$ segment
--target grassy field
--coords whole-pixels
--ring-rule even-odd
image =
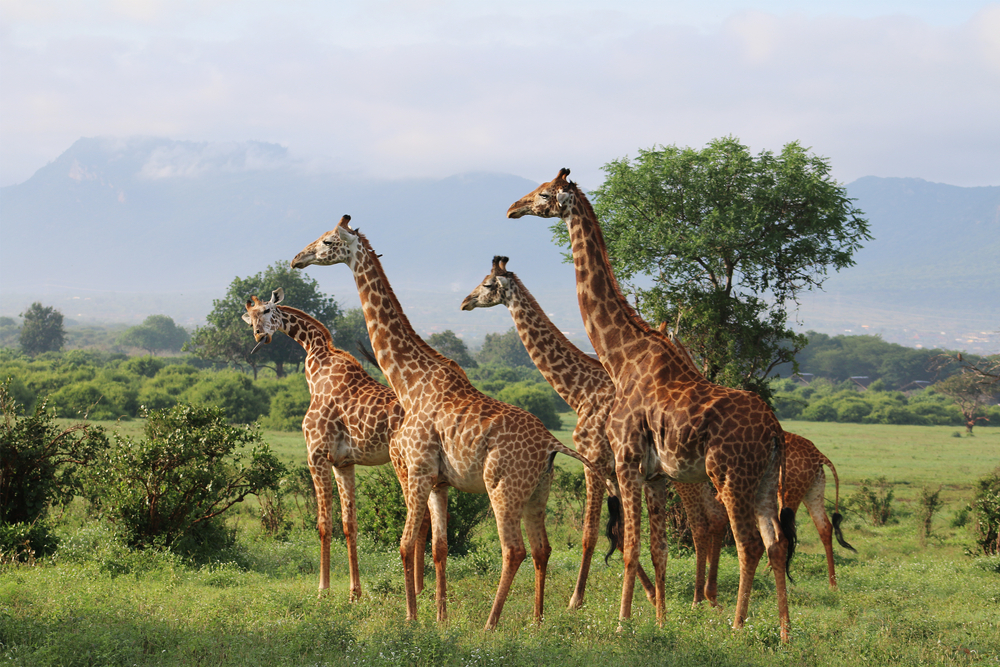
[[[87,520],[79,507],[60,528],[64,543],[52,562],[0,567],[0,659],[18,665],[315,665],[327,664],[574,665],[647,662],[670,665],[840,665],[997,664],[1000,660],[1000,558],[971,558],[965,551],[973,545],[969,526],[953,526],[955,517],[971,496],[973,483],[1000,463],[1000,429],[978,428],[974,438],[953,437],[954,428],[786,422],[784,428],[810,438],[838,466],[842,500],[854,492],[860,480],[883,475],[896,486],[895,523],[876,528],[848,511],[843,529],[858,554],[836,548],[840,590],[828,590],[821,545],[805,511],[799,514],[800,551],[792,567],[796,582],[790,589],[793,641],[787,646],[780,645],[772,577],[763,564],[758,571],[746,629],[734,633],[729,627],[738,581],[735,552],[725,550],[720,569],[720,598],[726,609],[692,608],[694,557],[673,555],[667,573],[667,622],[658,628],[651,607],[638,592],[632,620],[619,630],[620,556],[607,567],[596,558],[583,610],[566,610],[579,562],[578,535],[564,526],[550,526],[554,550],[548,571],[545,622],[536,626],[531,619],[533,576],[530,564],[522,565],[496,633],[482,633],[500,571],[495,526],[481,526],[476,552],[448,560],[449,624],[436,625],[430,589],[420,596],[420,621],[407,625],[398,553],[377,550],[362,538],[361,566],[366,595],[356,604],[347,603],[347,572],[342,541],[334,544],[333,590],[321,599],[316,596],[318,548],[315,532],[298,527],[282,542],[263,536],[253,506],[243,507],[229,519],[239,530],[238,545],[211,564],[194,566],[169,553],[131,553],[118,545],[106,528]],[[946,501],[927,540],[920,538],[915,501],[923,487],[940,488]],[[266,434],[281,459],[297,464],[306,461],[300,434]],[[556,435],[567,442],[572,423]],[[833,500],[832,477],[828,475],[827,498]],[[137,422],[122,425],[135,434]],[[580,464],[564,460],[567,470]]]

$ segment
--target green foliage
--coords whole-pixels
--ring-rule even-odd
[[[4,316],[0,316],[0,348],[12,348],[18,345],[20,333],[20,326],[14,318]]]
[[[550,386],[525,381],[507,385],[496,394],[497,399],[506,403],[522,408],[540,419],[545,427],[551,430],[557,430],[562,428],[562,421],[557,413],[553,397],[555,393]]]
[[[263,385],[271,393],[270,404],[270,410],[267,416],[261,420],[261,424],[264,428],[283,431],[297,431],[301,430],[303,419],[311,401],[311,397],[306,379],[304,374],[296,373]]]
[[[131,547],[165,546],[193,554],[225,544],[226,532],[216,518],[248,495],[276,489],[285,469],[263,441],[256,427],[229,426],[221,409],[179,405],[168,410],[148,412],[143,441],[115,435],[114,446],[103,452],[87,479],[87,497],[100,514],[118,527]]]
[[[1000,555],[1000,467],[989,475],[977,481],[975,495],[970,505],[973,517],[974,528],[976,535],[976,545],[981,553],[992,556]]]
[[[809,154],[797,142],[787,144],[778,156],[766,150],[755,156],[733,136],[714,140],[703,150],[670,146],[641,150],[636,160],[622,159],[605,164],[606,181],[591,194],[595,211],[601,222],[613,267],[626,292],[635,294],[641,314],[652,323],[667,321],[698,358],[709,380],[756,391],[768,399],[771,391],[766,381],[775,365],[791,361],[807,340],[791,330],[786,322],[800,292],[822,285],[829,268],[839,270],[853,265],[852,255],[869,237],[867,221],[831,176],[827,159]],[[552,226],[557,238],[569,242],[563,224]],[[651,287],[640,287],[644,278],[653,280]]]
[[[255,344],[250,330],[242,320],[247,300],[254,295],[266,301],[274,290],[281,286],[285,295],[284,305],[300,309],[314,317],[333,332],[341,312],[334,298],[323,294],[316,280],[303,272],[291,269],[287,261],[278,261],[262,272],[247,278],[236,278],[230,285],[224,298],[215,300],[212,312],[206,316],[207,326],[197,328],[184,348],[200,358],[241,367],[248,366],[256,373],[259,368],[270,365],[281,378],[285,373],[285,364],[301,364],[305,358],[304,348],[286,336],[276,336],[269,345],[261,346],[251,357],[250,352]],[[344,344],[340,339],[335,338],[335,344]]]
[[[182,328],[177,326],[171,317],[164,315],[150,315],[140,325],[129,328],[118,337],[118,344],[122,346],[138,348],[148,351],[151,357],[158,351],[178,352],[191,336]]]
[[[535,367],[515,328],[511,327],[508,331],[502,334],[490,333],[485,336],[484,343],[478,354],[478,360],[480,364],[513,367],[522,367],[534,369]]]
[[[151,357],[135,357],[124,363],[122,367],[124,371],[147,378],[154,378],[158,372],[164,368],[165,364],[162,360]]]
[[[52,307],[44,307],[38,302],[33,302],[25,312],[20,314],[23,320],[19,338],[21,350],[25,353],[33,356],[41,353],[60,350],[64,343],[65,333],[63,325],[63,314]]]
[[[371,469],[358,478],[357,488],[358,500],[357,514],[359,534],[363,534],[385,549],[398,548],[405,523],[407,510],[398,479],[389,466],[380,466]],[[473,548],[473,531],[490,513],[491,509],[488,496],[484,494],[463,493],[454,489],[449,489],[448,500],[448,551],[450,555],[464,555]]]
[[[464,341],[459,338],[453,331],[449,329],[443,332],[431,334],[427,339],[427,343],[437,351],[454,361],[464,368],[475,368],[478,364],[472,357]]]
[[[0,522],[0,564],[15,562],[31,562],[35,559],[48,556],[55,552],[59,544],[59,540],[49,523],[44,520],[37,520],[30,523],[21,522],[15,523]]]
[[[920,515],[921,521],[922,537],[926,538],[930,536],[932,527],[933,516],[943,507],[944,503],[940,496],[941,486],[935,492],[926,486],[922,488],[919,500]]]
[[[185,402],[197,405],[219,407],[231,423],[248,424],[269,413],[270,409],[270,398],[265,389],[255,384],[247,375],[234,371],[219,371],[200,376],[199,381],[184,393]]]
[[[77,424],[64,428],[58,427],[42,401],[31,415],[25,415],[21,406],[8,391],[9,382],[0,384],[0,408],[3,414],[3,422],[0,426],[0,525],[3,529],[0,539],[0,547],[5,553],[47,555],[56,544],[44,519],[50,503],[62,504],[69,501],[80,488],[78,467],[88,466],[108,444],[102,428],[84,424]]]
[[[867,478],[860,480],[859,489],[851,496],[847,500],[845,504],[859,514],[863,516],[874,526],[885,526],[893,517],[892,501],[894,496],[894,484],[888,482],[885,476],[879,476],[873,480]]]

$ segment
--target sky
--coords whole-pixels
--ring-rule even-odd
[[[81,137],[153,136],[204,142],[263,141],[281,144],[302,167],[387,178],[440,177],[471,171],[503,172],[542,182],[568,166],[584,188],[600,185],[603,164],[658,145],[703,146],[715,137],[736,136],[755,153],[796,141],[829,160],[834,177],[844,184],[863,176],[912,177],[963,186],[1000,185],[1000,4],[971,1],[830,0],[701,0],[697,2],[574,0],[506,0],[502,2],[431,0],[308,1],[200,0],[0,0],[0,187],[23,182]]]

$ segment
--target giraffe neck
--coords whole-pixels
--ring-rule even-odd
[[[579,414],[584,404],[598,393],[614,392],[610,377],[601,364],[572,344],[552,322],[516,275],[507,273],[510,283],[507,304],[522,342],[533,362],[553,389]]]
[[[369,335],[378,365],[406,411],[429,399],[428,389],[434,386],[428,380],[431,372],[442,371],[468,383],[465,373],[456,363],[434,350],[416,333],[402,309],[385,275],[382,267],[366,238],[358,232],[358,242],[350,266],[354,275]]]
[[[348,353],[335,347],[330,333],[324,325],[314,318],[302,311],[288,306],[277,306],[282,315],[281,330],[306,350],[305,366],[307,378],[311,388],[317,372],[335,362],[349,365],[359,371],[364,372],[359,362]]]
[[[692,372],[692,364],[688,363],[664,335],[654,331],[627,302],[619,287],[612,268],[601,229],[592,207],[582,192],[577,190],[572,210],[564,217],[570,236],[579,304],[586,330],[597,355],[610,374],[617,378],[629,371],[634,362],[644,353],[656,352],[673,377],[690,379],[698,374]]]

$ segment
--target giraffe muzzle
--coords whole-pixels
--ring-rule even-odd
[[[294,258],[291,263],[292,268],[298,269],[302,269],[310,265],[315,260],[315,253],[303,251]]]

